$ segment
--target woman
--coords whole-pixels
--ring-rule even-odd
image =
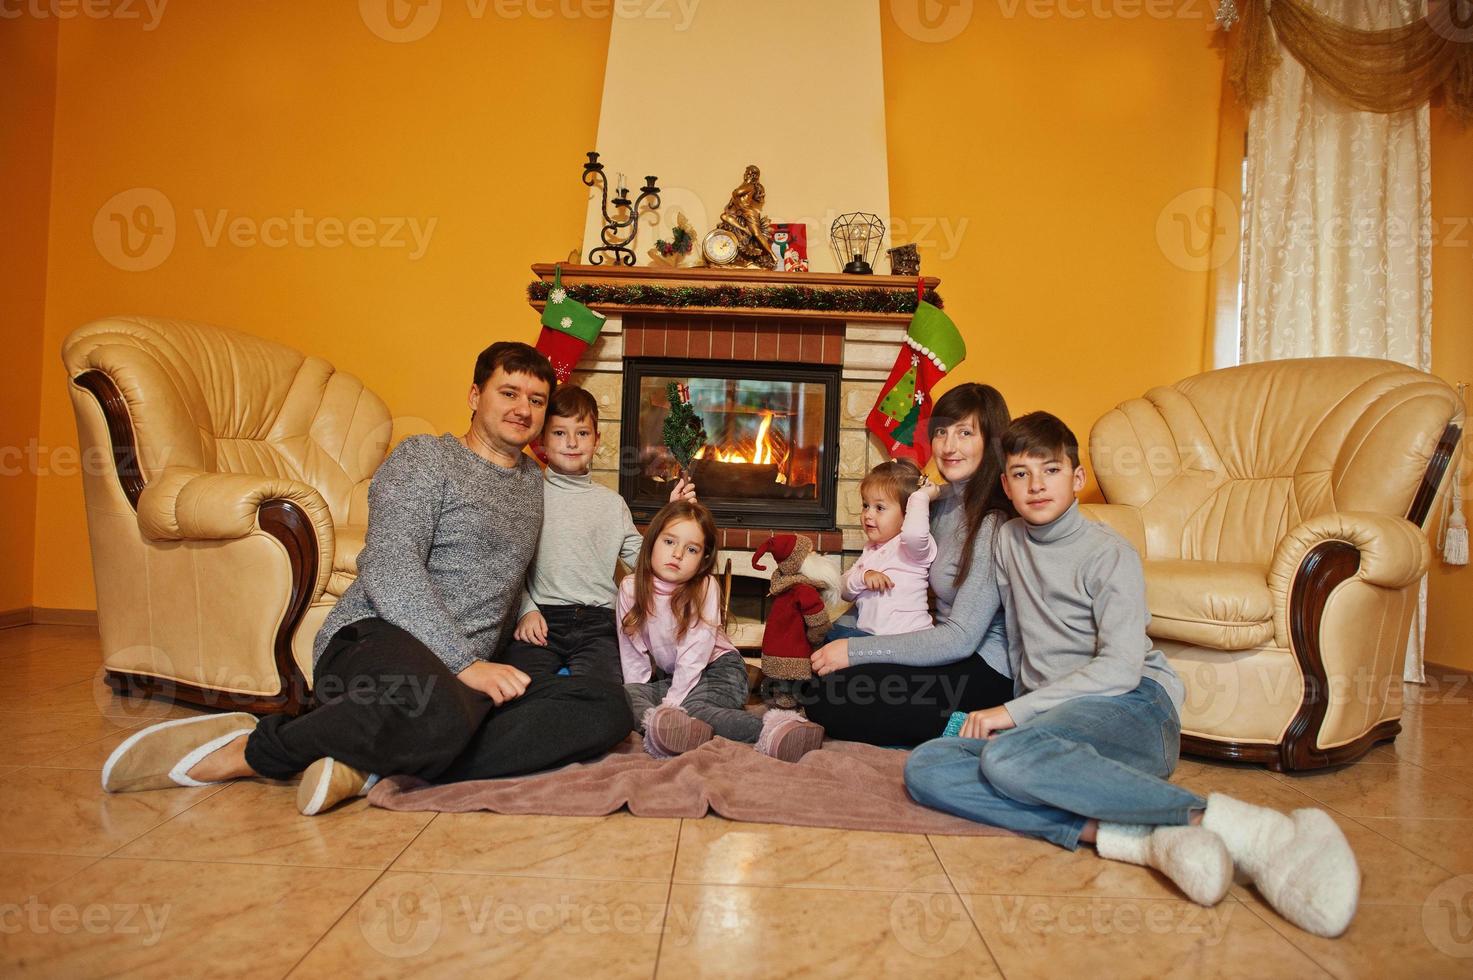
[[[931,510],[931,529],[939,550],[928,576],[937,603],[933,627],[907,634],[837,639],[822,646],[811,658],[816,677],[803,698],[809,718],[825,728],[829,737],[885,745],[915,745],[941,735],[951,712],[991,708],[1013,698],[1002,613],[991,555],[996,530],[1014,514],[1001,488],[1002,459],[998,441],[1011,420],[1004,398],[991,386],[968,382],[949,391],[937,401],[928,427],[932,453],[948,485]]]

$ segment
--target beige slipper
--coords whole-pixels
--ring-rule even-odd
[[[366,794],[380,779],[377,775],[367,774],[327,756],[313,763],[303,774],[297,794],[297,804],[300,814],[308,816],[317,815],[345,800]]]
[[[258,719],[249,713],[237,712],[227,714],[205,715],[169,721],[146,727],[133,734],[115,749],[106,762],[101,775],[102,787],[108,792],[125,792],[176,787],[196,787],[210,784],[189,777],[187,773],[205,757],[242,735],[248,735],[255,729]]]

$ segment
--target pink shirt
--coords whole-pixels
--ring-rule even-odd
[[[935,541],[930,532],[929,497],[919,490],[909,496],[901,529],[895,537],[884,543],[867,545],[846,576],[841,591],[842,598],[855,602],[858,628],[872,634],[897,634],[929,629],[933,624],[929,609],[928,572],[937,552]],[[863,576],[867,570],[882,571],[893,581],[895,587],[887,592],[870,590],[865,587]]]
[[[671,596],[677,587],[655,577],[654,582],[655,593],[652,613],[638,633],[631,637],[621,623],[634,604],[634,577],[631,573],[621,582],[616,604],[616,619],[623,676],[625,683],[645,683],[652,679],[651,657],[663,672],[671,677],[672,682],[663,704],[679,707],[695,686],[705,668],[718,657],[738,649],[720,628],[720,584],[709,576],[701,608],[701,620],[677,640],[675,619],[671,609]]]

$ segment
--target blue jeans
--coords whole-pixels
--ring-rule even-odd
[[[1185,825],[1191,810],[1206,807],[1204,798],[1164,780],[1177,767],[1181,724],[1166,690],[1147,677],[1128,694],[1111,697],[1082,697],[1066,702],[988,740],[951,738],[932,739],[913,751],[905,767],[905,783],[912,797],[925,806],[1047,840],[1073,851],[1088,820],[1155,825]]]
[[[830,642],[840,639],[867,637],[875,635],[852,625],[848,625],[841,622],[834,622],[825,637],[825,642]]]

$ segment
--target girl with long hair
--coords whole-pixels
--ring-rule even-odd
[[[660,759],[692,750],[717,735],[736,741],[754,743],[759,752],[792,763],[822,743],[823,729],[790,710],[769,710],[764,716],[745,711],[750,689],[745,661],[720,626],[721,586],[714,576],[717,531],[710,511],[700,503],[679,499],[664,506],[650,522],[634,570],[620,585],[616,610],[625,690],[647,751]]]

